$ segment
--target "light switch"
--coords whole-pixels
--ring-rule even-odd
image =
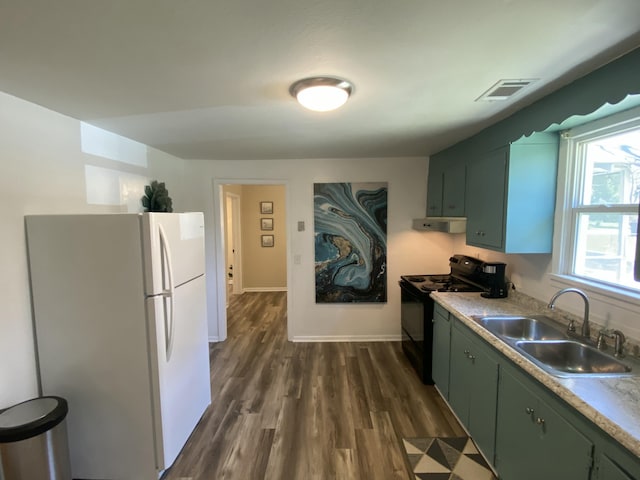
[[[303,221],[298,221],[297,224],[297,229],[299,232],[303,232],[305,229],[305,222]]]

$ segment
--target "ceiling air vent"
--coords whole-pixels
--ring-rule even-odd
[[[537,80],[538,79],[524,79],[506,80],[504,79],[499,81],[491,87],[479,97],[475,101],[501,101],[506,100],[521,90]]]

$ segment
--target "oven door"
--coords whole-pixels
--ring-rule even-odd
[[[424,383],[432,384],[431,373],[432,329],[431,318],[433,307],[433,302],[427,294],[420,294],[412,291],[410,287],[400,283],[401,291],[401,321],[402,347],[405,354]]]
[[[416,343],[420,350],[423,350],[424,336],[424,299],[408,290],[405,286],[401,285],[401,320],[402,328],[407,336]]]

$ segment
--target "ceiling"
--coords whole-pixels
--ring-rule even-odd
[[[262,159],[426,156],[469,136],[510,113],[640,45],[640,4],[639,0],[281,0],[0,0],[0,90],[141,142],[185,159]],[[294,80],[315,75],[342,76],[355,84],[355,94],[341,110],[321,113],[303,110],[287,92]],[[500,79],[540,79],[505,102],[475,102],[476,98]]]

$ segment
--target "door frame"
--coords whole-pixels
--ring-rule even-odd
[[[223,234],[228,233],[226,231],[230,226],[234,242],[232,255],[234,269],[233,274],[233,293],[238,294],[242,293],[242,241],[240,197],[236,194],[231,192],[226,192],[224,201],[226,210],[228,200],[231,202],[231,221],[229,224],[227,216],[227,221],[224,226]],[[227,268],[226,261],[227,259],[225,254],[225,271]],[[226,234],[225,239],[229,236]]]
[[[218,332],[218,341],[223,341],[227,338],[226,269],[224,212],[226,207],[226,202],[223,190],[223,185],[279,185],[285,187],[286,215],[285,223],[286,227],[287,289],[287,336],[290,341],[292,337],[292,329],[289,314],[292,310],[292,296],[289,291],[292,283],[291,241],[292,230],[289,226],[291,207],[290,188],[289,181],[284,179],[227,178],[213,178],[213,200],[215,251],[215,279],[216,301]]]

